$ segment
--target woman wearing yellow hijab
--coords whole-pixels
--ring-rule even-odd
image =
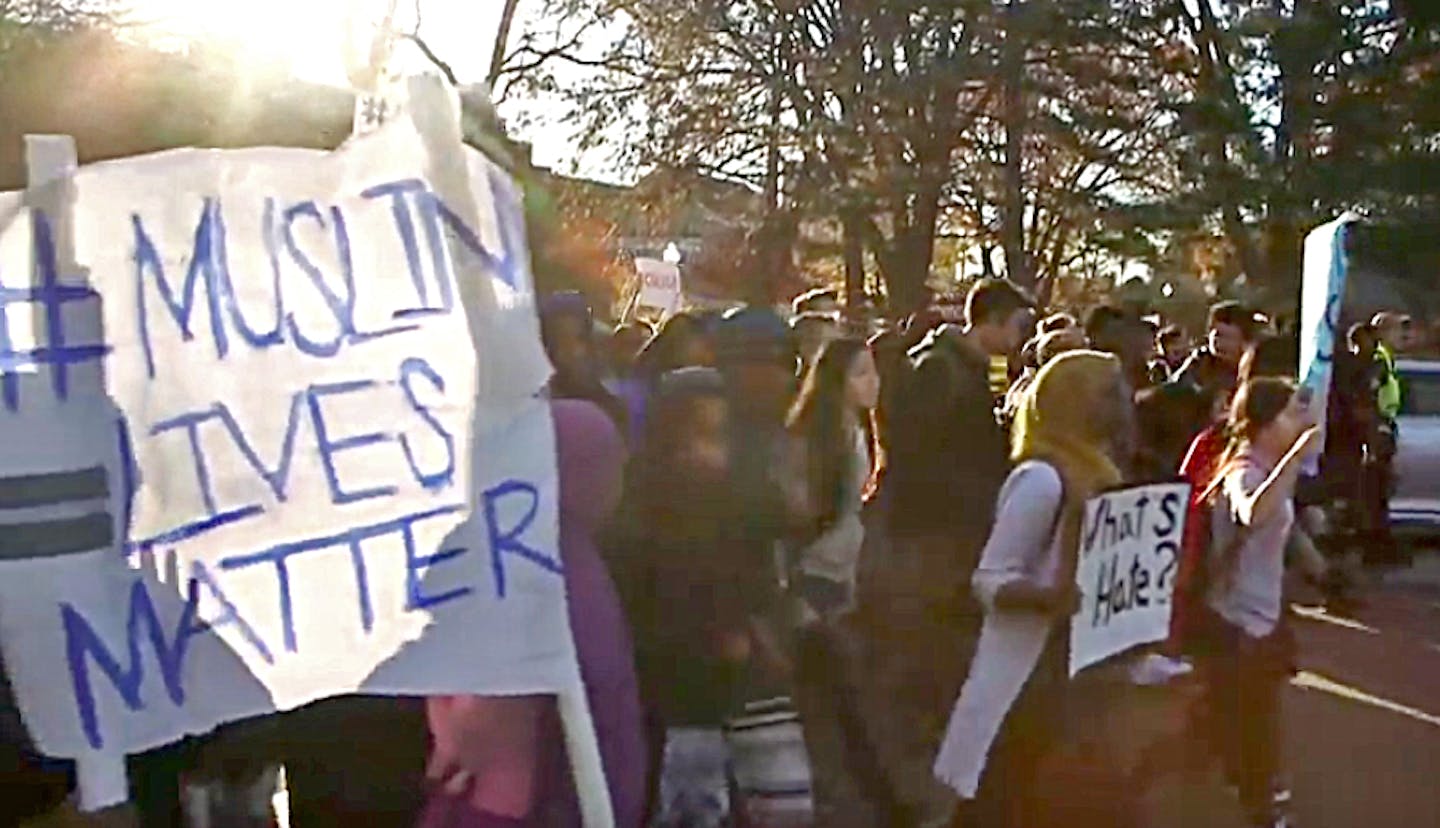
[[[956,822],[970,828],[1032,826],[1036,776],[1041,762],[1059,733],[1067,675],[1068,620],[1079,605],[1075,576],[1085,503],[1097,493],[1120,484],[1123,477],[1111,456],[1124,450],[1131,423],[1131,400],[1117,358],[1088,350],[1064,354],[1044,367],[1022,401],[1013,432],[1013,458],[1017,464],[1000,492],[995,521],[971,586],[987,612],[979,645],[935,765],[935,774],[964,799]]]

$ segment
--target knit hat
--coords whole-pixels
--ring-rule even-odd
[[[760,362],[777,362],[795,359],[796,349],[791,329],[775,311],[764,308],[742,307],[727,311],[718,323],[716,331],[717,361],[722,366]]]

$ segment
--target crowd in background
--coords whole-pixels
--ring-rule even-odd
[[[847,318],[837,293],[819,289],[797,298],[787,314],[763,306],[603,324],[578,293],[543,299],[540,328],[555,371],[551,385],[561,477],[561,546],[577,649],[616,825],[667,828],[781,824],[919,826],[933,815],[933,780],[949,789],[944,818],[959,826],[1037,826],[1057,823],[1064,792],[1042,779],[1047,759],[1068,736],[1064,629],[1079,600],[1074,577],[1084,505],[1093,494],[1123,484],[1186,479],[1193,487],[1166,669],[1199,675],[1207,690],[1198,722],[1254,825],[1287,824],[1276,705],[1293,656],[1281,598],[1287,563],[1344,602],[1353,576],[1352,549],[1377,560],[1398,556],[1385,517],[1401,392],[1394,357],[1410,344],[1407,318],[1389,313],[1352,327],[1336,363],[1323,447],[1315,401],[1297,387],[1298,333],[1234,302],[1215,305],[1201,338],[1132,309],[1101,305],[1082,316],[1045,310],[1009,282],[979,282],[960,305],[941,304],[907,319]],[[580,814],[551,697],[333,700],[134,761],[141,825],[178,825],[182,778],[236,785],[260,767],[286,766],[291,825],[537,826],[578,824]],[[888,716],[877,722],[859,688],[882,663]],[[799,763],[776,735],[798,721],[805,749]],[[1115,809],[1067,824],[1125,825]],[[13,721],[7,740],[24,747],[23,726]],[[1132,780],[1113,768],[1112,783],[1122,794]],[[905,769],[920,756],[924,783]]]
[[[1238,734],[1219,749],[1255,824],[1279,824],[1286,797],[1275,752],[1277,682],[1289,661],[1280,593],[1286,562],[1339,603],[1348,600],[1357,551],[1373,562],[1397,557],[1386,516],[1400,391],[1394,354],[1413,345],[1409,318],[1386,312],[1352,328],[1339,354],[1324,447],[1308,392],[1296,393],[1299,333],[1235,302],[1214,305],[1202,338],[1131,309],[1105,305],[1078,318],[1062,311],[1046,315],[1008,282],[986,281],[973,288],[962,307],[940,305],[900,323],[844,318],[837,293],[820,289],[795,299],[788,321],[770,309],[675,315],[653,331],[642,321],[598,331],[588,316],[576,324],[592,338],[589,378],[564,386],[609,412],[631,441],[630,505],[609,561],[631,599],[642,685],[659,730],[652,732],[653,825],[718,825],[728,804],[726,726],[752,700],[777,691],[793,695],[810,752],[817,824],[840,824],[829,791],[844,776],[891,825],[914,817],[858,708],[853,685],[861,647],[884,647],[905,674],[892,705],[908,712],[921,751],[948,725],[951,737],[936,769],[963,798],[958,825],[1038,825],[1029,793],[1042,754],[1063,675],[1058,636],[1044,634],[1027,664],[1006,621],[1038,614],[1050,632],[1070,608],[1079,512],[1088,495],[1117,484],[1186,479],[1194,492],[1170,652],[1179,671],[1204,664],[1216,732]],[[1324,456],[1321,474],[1300,474],[1308,455]],[[576,347],[573,339],[547,337],[553,354]]]

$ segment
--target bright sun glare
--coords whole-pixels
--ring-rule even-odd
[[[224,48],[243,63],[270,70],[279,70],[305,82],[348,87],[347,54],[368,55],[371,36],[392,2],[396,7],[395,28],[408,33],[415,25],[416,0],[120,0],[141,39],[177,50],[197,40]],[[420,32],[429,46],[451,66],[463,84],[483,79],[488,69],[503,4],[500,0],[418,0],[423,22]],[[542,118],[549,127],[524,136],[534,142],[536,164],[567,165],[577,158],[573,131],[553,128],[560,118],[545,99],[528,102],[527,111]],[[413,47],[399,52],[401,71],[426,69],[428,65]],[[517,30],[524,28],[526,17],[544,5],[535,0],[521,0]],[[605,161],[587,166],[587,174],[609,176]]]
[[[246,61],[286,70],[302,80],[339,85],[347,84],[346,54],[366,54],[373,25],[384,17],[389,0],[132,0],[133,18],[152,37],[180,42],[197,40],[220,44]],[[469,46],[482,39],[488,0],[430,0],[422,3],[427,39],[449,41],[454,31],[469,31]],[[405,30],[413,24],[414,0],[402,0],[398,3],[396,25]]]

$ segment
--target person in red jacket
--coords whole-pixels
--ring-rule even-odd
[[[1192,442],[1179,469],[1180,475],[1191,487],[1173,597],[1173,605],[1167,649],[1172,656],[1180,656],[1186,651],[1188,637],[1192,635],[1200,607],[1191,606],[1191,586],[1203,565],[1210,535],[1210,511],[1205,501],[1206,490],[1215,473],[1228,441],[1223,414],[1224,396],[1215,401],[1216,417]]]

